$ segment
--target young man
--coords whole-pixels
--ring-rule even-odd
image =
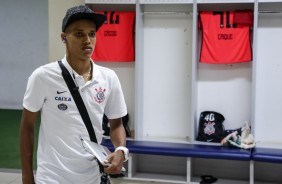
[[[88,184],[96,184],[100,183],[99,167],[96,160],[84,147],[80,139],[89,140],[89,135],[72,96],[62,76],[58,62],[53,62],[45,65],[35,70],[29,78],[26,91],[23,102],[23,111],[20,130],[21,158],[22,162],[22,178],[23,184],[28,184],[35,183],[33,172],[32,163],[34,140],[34,126],[39,112],[41,112],[41,120],[37,156],[37,161],[36,184],[69,184],[73,183]],[[117,76],[112,70],[99,66],[92,62],[91,57],[95,47],[96,39],[95,35],[100,26],[104,23],[105,19],[104,15],[96,14],[91,10],[83,5],[68,9],[63,20],[61,38],[66,47],[66,56],[61,60],[71,75],[82,97],[88,112],[99,144],[102,139],[102,121],[104,112],[109,118],[111,129],[110,137],[117,150],[108,156],[108,161],[112,164],[108,167],[104,168],[105,173],[116,174],[120,173],[124,162],[127,158],[128,151],[125,147],[126,137],[121,118],[127,114],[127,111],[121,86]]]

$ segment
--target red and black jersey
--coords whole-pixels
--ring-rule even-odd
[[[250,36],[251,28],[251,23],[247,24],[246,15],[252,13],[251,11],[248,11],[236,13],[236,17],[237,23],[234,23],[234,15],[235,11],[206,11],[200,12],[200,24],[202,31],[202,45],[201,49],[200,62],[206,63],[217,64],[229,64],[243,62],[247,62],[252,60],[252,52]],[[240,21],[245,22],[241,24]]]
[[[97,31],[96,36],[96,44],[94,52],[91,58],[95,61],[116,62],[129,62],[135,60],[134,38],[135,34],[134,35],[135,29],[135,12],[98,12],[105,14],[107,18],[106,23]]]

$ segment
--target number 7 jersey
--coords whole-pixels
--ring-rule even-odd
[[[200,12],[199,25],[202,30],[202,42],[200,58],[200,62],[204,63],[217,64],[228,64],[244,62],[248,62],[252,60],[252,55],[251,40],[250,35],[252,23],[246,23],[234,22],[234,14],[236,17],[236,11],[206,11]],[[240,20],[244,19],[244,16],[249,15],[252,11],[246,11],[246,13],[238,13],[237,16],[241,16],[235,20]]]

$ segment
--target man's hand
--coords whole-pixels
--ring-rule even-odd
[[[123,166],[124,160],[124,156],[122,151],[120,149],[119,151],[111,153],[107,158],[107,160],[109,164],[109,166],[104,167],[104,172],[110,174],[120,174],[121,172],[121,170]]]

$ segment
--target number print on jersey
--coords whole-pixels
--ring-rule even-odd
[[[225,16],[226,21],[225,23],[226,25],[225,29],[226,28],[235,28],[238,26],[235,24],[230,24],[230,12],[228,11],[225,12],[226,14],[226,18]],[[214,17],[215,16],[218,16],[219,14],[220,18],[220,28],[224,28],[224,13],[223,11],[217,11],[213,12]]]
[[[112,24],[119,24],[120,20],[120,18],[118,14],[115,14],[115,12],[110,12],[110,15],[109,20],[106,21],[105,24],[109,24],[107,23]],[[107,17],[108,12],[104,12],[104,14],[107,18],[108,20],[108,15]]]

